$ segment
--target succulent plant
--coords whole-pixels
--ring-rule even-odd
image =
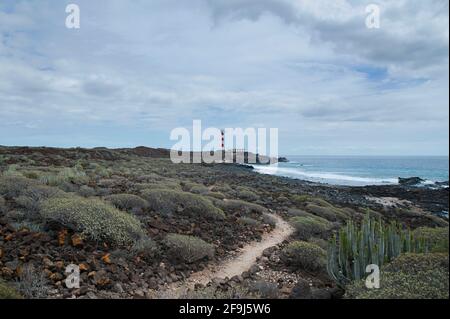
[[[348,221],[345,227],[340,230],[337,236],[333,236],[328,245],[328,255],[327,270],[330,277],[340,286],[344,286],[354,280],[362,280],[365,276],[366,265],[375,264],[381,267],[402,253],[423,253],[428,252],[428,245],[425,239],[421,237],[413,236],[411,231],[394,222],[387,224],[383,223],[382,219],[377,220],[367,215],[359,225],[353,221]]]

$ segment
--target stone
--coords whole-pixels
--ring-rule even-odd
[[[329,290],[325,289],[312,289],[312,299],[332,299],[332,295]]]
[[[42,261],[43,261],[45,269],[46,268],[52,268],[54,267],[54,263],[49,259],[50,258],[44,257]]]
[[[114,290],[118,293],[123,293],[124,291],[124,290],[121,284],[120,283],[116,283],[114,286]]]
[[[50,279],[54,281],[55,282],[56,282],[60,281],[64,279],[64,276],[62,274],[58,273],[54,273],[50,275]]]
[[[12,260],[14,261],[7,262],[3,265],[6,265],[4,266],[12,270],[16,270],[19,266],[19,261],[17,260]]]
[[[158,287],[158,283],[156,279],[154,278],[150,278],[148,281],[148,286],[151,290],[152,289],[156,290]]]
[[[83,242],[82,238],[79,234],[75,234],[71,236],[72,245],[75,247],[81,247],[83,246]]]
[[[55,263],[55,267],[59,270],[62,270],[64,267],[64,262],[62,261],[58,261]]]
[[[90,299],[98,299],[94,292],[90,291],[85,295]]]
[[[243,281],[243,277],[240,275],[236,275],[232,277],[231,280],[232,281],[238,283],[242,283]]]
[[[97,272],[96,272],[94,276],[93,275],[94,282],[97,287],[103,288],[107,286],[111,283],[111,281],[108,277],[107,271],[101,270]]]
[[[403,178],[399,177],[398,180],[399,184],[405,186],[414,186],[419,184],[424,181],[424,180],[419,177],[415,177]]]
[[[299,280],[292,290],[289,297],[291,299],[312,299],[312,293],[311,288],[308,282],[304,280]]]

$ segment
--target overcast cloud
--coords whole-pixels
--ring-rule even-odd
[[[280,154],[297,154],[448,155],[449,130],[449,31],[448,0],[387,0],[371,1],[341,0],[133,0],[42,0],[36,1],[0,0],[0,145],[94,146],[123,147],[140,145],[169,147],[174,143],[168,139],[171,129],[181,126],[190,127],[193,119],[201,119],[204,127],[279,127]],[[77,3],[81,10],[81,28],[77,30],[65,28],[65,6],[70,3]],[[381,7],[381,29],[367,29],[365,6],[375,2]]]

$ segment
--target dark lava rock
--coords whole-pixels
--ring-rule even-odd
[[[419,184],[424,181],[424,180],[418,177],[414,177],[404,178],[399,177],[398,180],[400,185],[407,186],[414,186],[418,184]]]
[[[312,299],[312,292],[308,282],[304,280],[300,280],[293,288],[289,297],[291,299]]]
[[[332,299],[332,295],[330,291],[327,289],[313,289],[312,292],[312,299]]]

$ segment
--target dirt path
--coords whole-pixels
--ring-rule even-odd
[[[192,287],[197,283],[205,285],[215,278],[231,278],[236,275],[239,275],[248,270],[256,261],[257,257],[261,256],[264,250],[270,247],[275,246],[287,239],[294,231],[290,225],[280,217],[274,214],[270,214],[276,221],[276,226],[274,230],[269,233],[264,234],[262,240],[258,242],[252,242],[243,247],[238,253],[238,255],[218,265],[213,265],[209,268],[191,275],[188,279],[181,283],[176,283],[168,287],[169,290],[181,292]]]

